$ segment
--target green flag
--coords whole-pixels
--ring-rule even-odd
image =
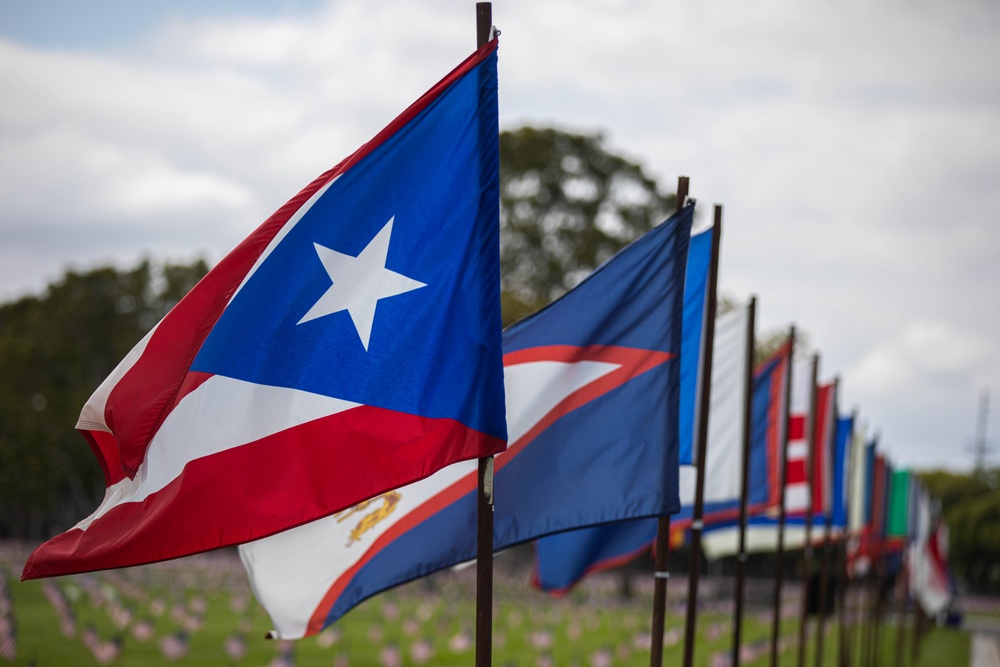
[[[895,470],[892,475],[887,528],[887,537],[905,538],[908,533],[909,502],[911,475],[908,470]]]

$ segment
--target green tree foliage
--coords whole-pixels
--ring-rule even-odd
[[[959,504],[948,514],[949,536],[952,561],[960,570],[968,583],[980,592],[996,592],[1000,587],[1000,491],[994,490]]]
[[[614,253],[675,211],[676,196],[662,193],[653,179],[646,175],[640,166],[608,150],[601,135],[574,134],[554,129],[526,127],[500,133],[501,256],[504,320],[506,324],[534,311],[571,288]]]
[[[69,272],[59,282],[52,284],[42,296],[28,297],[0,306],[0,536],[43,537],[58,528],[67,528],[94,509],[103,494],[103,475],[85,440],[72,430],[84,402],[144,334],[204,275],[208,268],[202,260],[192,264],[155,266],[146,261],[128,272],[105,267],[84,273]]]

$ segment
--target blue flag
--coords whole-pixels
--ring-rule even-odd
[[[536,570],[532,578],[537,587],[557,594],[566,592],[588,574],[618,566],[648,551],[656,538],[658,521],[654,519],[636,519],[550,535],[536,542]],[[749,513],[759,512],[776,502],[777,483],[774,479],[780,454],[779,438],[784,408],[783,401],[790,347],[786,345],[756,368],[752,382],[748,509]],[[706,529],[733,525],[739,517],[739,491],[705,501],[703,517]],[[672,525],[683,529],[691,521],[692,505],[685,503],[673,518]],[[728,468],[738,473],[739,465],[737,460]],[[691,285],[692,265],[689,259],[688,280]],[[716,474],[721,479],[726,475]]]
[[[838,417],[835,438],[834,463],[832,486],[833,511],[831,525],[835,527],[846,528],[848,520],[848,471],[850,463],[851,445],[854,432],[854,416]]]
[[[656,518],[641,518],[603,524],[547,536],[535,542],[536,556],[533,582],[536,587],[556,593],[564,592],[589,573],[614,567],[629,561],[649,549],[656,535],[658,522]],[[691,236],[685,273],[680,368],[680,397],[678,423],[678,465],[690,465],[693,458],[693,440],[696,398],[698,390],[699,365],[705,316],[706,292],[711,255],[713,227]]]
[[[694,206],[687,207],[618,253],[575,288],[539,312],[510,327],[503,335],[504,369],[507,403],[508,450],[495,458],[494,546],[498,550],[559,531],[635,517],[669,514],[678,511],[678,417],[684,274]],[[241,553],[256,593],[273,618],[279,637],[290,638],[317,633],[364,599],[393,586],[476,557],[476,463],[468,462],[447,467],[426,480],[401,488],[329,518],[241,547]]]

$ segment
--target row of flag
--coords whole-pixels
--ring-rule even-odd
[[[391,587],[476,558],[478,497],[484,485],[493,499],[493,549],[535,541],[537,586],[565,592],[588,573],[626,561],[651,548],[661,516],[702,535],[707,553],[725,554],[727,534],[746,529],[751,548],[764,548],[780,529],[804,526],[800,545],[814,523],[858,538],[855,561],[878,558],[900,531],[941,554],[917,481],[892,467],[838,410],[836,380],[817,382],[817,360],[797,361],[793,338],[753,369],[753,304],[715,317],[714,280],[722,222],[692,234],[695,202],[683,201],[674,215],[628,246],[566,295],[500,333],[497,39],[485,44],[364,146],[297,194],[215,267],[127,356],[84,406],[78,425],[102,465],[108,491],[94,514],[37,548],[24,566],[23,579],[143,564],[238,544],[255,593],[271,615],[279,640],[317,634],[362,601]],[[914,522],[897,523],[894,504],[912,498]],[[492,460],[492,478],[479,479],[482,459]],[[936,576],[923,561],[910,569]]]

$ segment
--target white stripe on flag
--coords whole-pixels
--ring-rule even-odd
[[[299,390],[261,385],[214,375],[185,397],[167,417],[149,445],[145,458],[134,479],[126,478],[107,488],[105,499],[94,513],[75,526],[83,530],[114,507],[130,502],[141,502],[150,495],[164,488],[181,474],[189,462],[255,441],[286,429],[353,408],[360,404]]]
[[[711,396],[706,462],[704,502],[739,501],[740,495],[745,399],[745,381],[747,353],[746,334],[749,313],[748,308],[743,307],[724,314],[716,320],[713,356]],[[696,470],[690,466],[681,466],[680,479],[680,498],[683,506],[693,506]]]

